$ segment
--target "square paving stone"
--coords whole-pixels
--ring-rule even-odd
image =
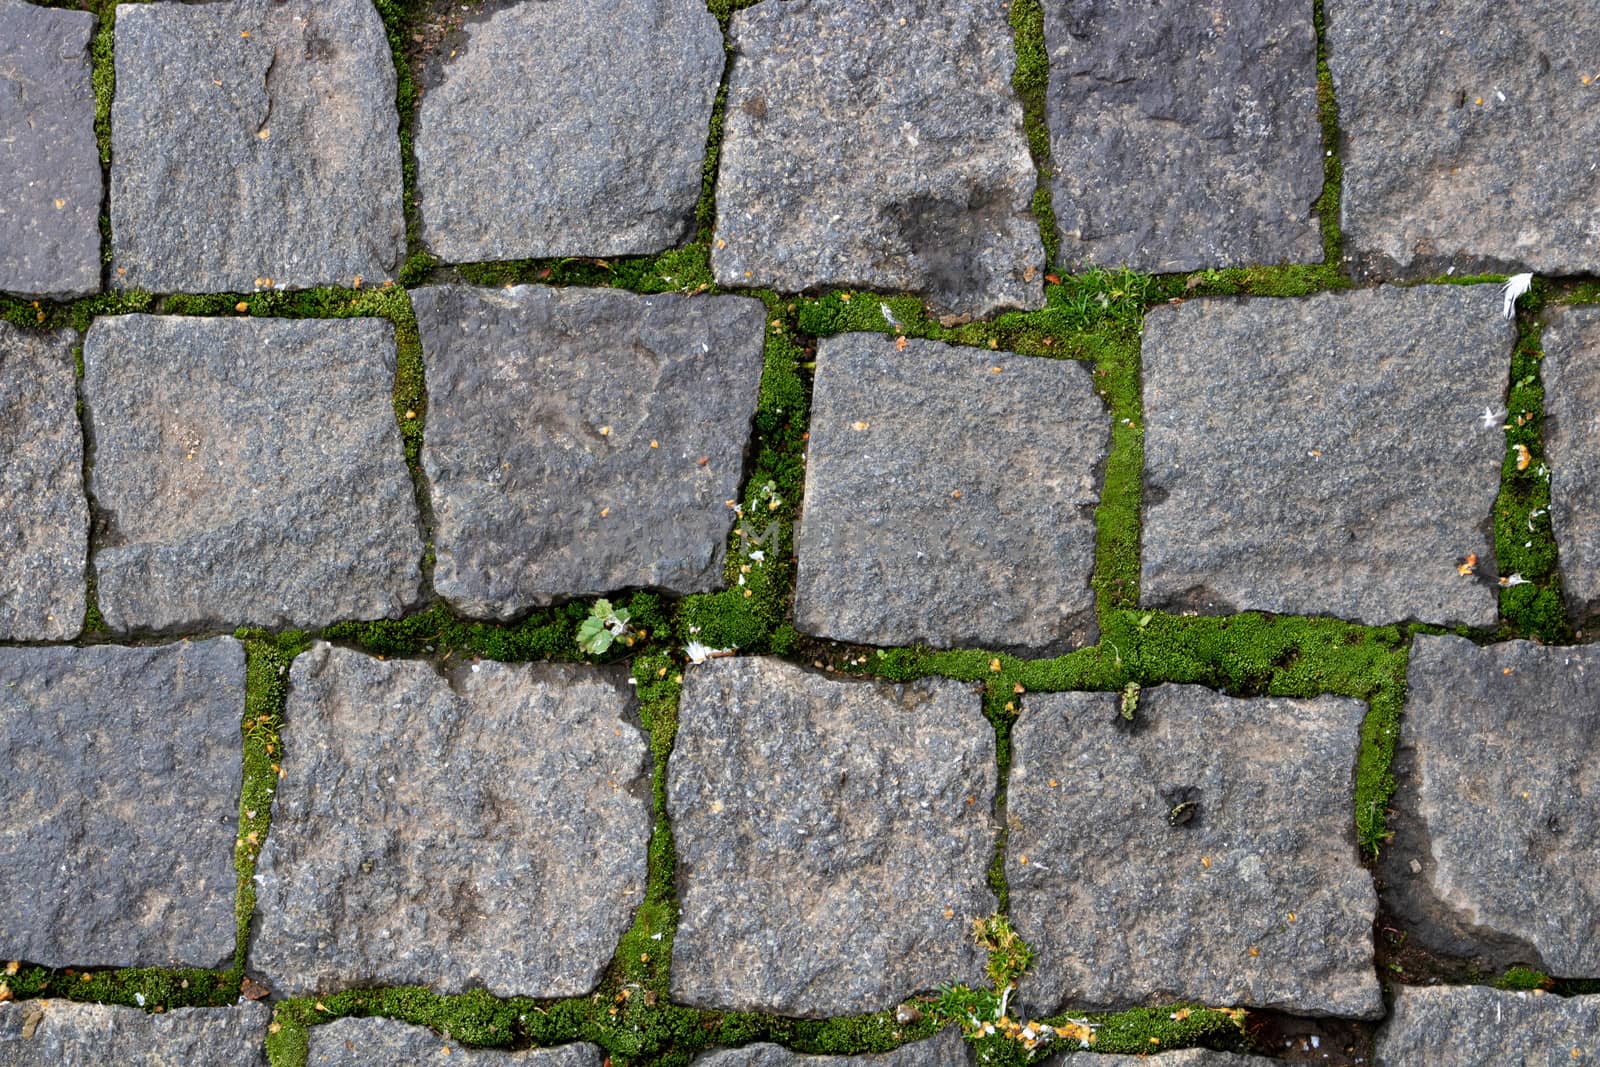
[[[724,41],[703,0],[526,0],[468,17],[463,41],[447,41],[448,56],[429,64],[417,117],[416,150],[423,240],[444,261],[463,262],[558,256],[607,256],[652,253],[671,247],[689,234],[701,190],[709,126],[724,64]]]
[[[852,1067],[967,1067],[972,1062],[966,1044],[959,1031],[950,1029],[933,1038],[905,1045],[889,1052],[854,1056],[800,1054],[775,1044],[759,1043],[735,1049],[714,1050],[702,1053],[692,1061],[692,1067]]]
[[[264,1043],[273,1010],[267,1004],[246,1002],[224,1008],[180,1008],[154,1015],[133,1007],[92,1004],[53,999],[0,1004],[0,1061],[11,1067],[94,1067],[99,1064],[126,1067],[267,1067]]]
[[[46,966],[227,966],[233,959],[236,941],[234,848],[241,777],[240,731],[244,705],[244,653],[231,637],[141,649],[112,646],[0,649],[0,848],[0,959],[20,959]]]
[[[1265,1008],[1302,1015],[1377,1018],[1384,1006],[1374,970],[1372,928],[1378,902],[1371,878],[1358,861],[1354,836],[1353,781],[1365,704],[1351,699],[1236,699],[1196,686],[1166,685],[1143,691],[1132,725],[1120,716],[1120,694],[1027,695],[1015,731],[1009,784],[1006,871],[1015,928],[1038,952],[1028,994],[1045,1008],[1112,1008],[1186,1001]]]
[[[736,515],[726,502],[738,495],[763,366],[764,308],[758,301],[736,297],[641,296],[613,290],[519,287],[498,291],[446,285],[414,292],[429,387],[429,418],[422,459],[433,493],[437,563],[434,579],[439,595],[463,614],[507,620],[559,600],[643,587],[681,594],[721,589],[727,539]]]
[[[131,4],[117,13],[115,39],[116,92],[112,110],[111,229],[114,286],[160,292],[227,292],[382,282],[397,274],[405,249],[395,69],[384,25],[370,0],[234,0],[202,4],[171,2]]]
[[[1167,0],[1060,0],[1043,5],[1050,72],[1046,111],[1051,137],[1053,200],[1064,267],[1126,266],[1139,271],[1168,272],[1270,263],[1322,261],[1323,255],[1316,203],[1323,189],[1323,149],[1317,99],[1317,45],[1311,5],[1303,0],[1235,0],[1228,4]]]
[[[548,1049],[535,1049],[512,1052],[495,1049],[472,1049],[423,1027],[380,1017],[345,1018],[309,1029],[309,1050],[305,1067],[367,1067],[436,1064],[452,1067],[601,1067],[605,1060],[604,1052],[595,1044],[579,1043]]]
[[[392,325],[378,318],[334,321],[128,316],[96,319],[85,340],[84,411],[94,449],[90,488],[97,509],[94,566],[105,624],[115,631],[186,632],[244,625],[314,628],[340,620],[396,617],[419,602],[422,552],[416,500],[393,409],[396,344]]]
[[[1502,315],[1499,285],[1365,289],[1294,299],[1205,299],[1151,309],[1146,319],[1142,349],[1146,430],[1141,596],[1144,606],[1219,614],[1248,610],[1340,617],[1372,625],[1413,619],[1447,625],[1493,626],[1498,614],[1490,525],[1505,456],[1504,401],[1516,329]]]
[[[1398,986],[1391,1016],[1378,1032],[1373,1061],[1376,1067],[1507,1067],[1511,1065],[1592,1065],[1600,1062],[1600,996],[1561,997],[1532,992],[1501,991],[1481,986],[1435,987]]]
[[[789,292],[836,285],[920,293],[939,310],[982,315],[1002,309],[1043,307],[1043,246],[1031,204],[1037,181],[1011,79],[1015,65],[1014,37],[1002,5],[985,0],[794,0],[768,1],[734,14],[729,32],[733,53],[717,190],[717,220],[711,265],[722,285],[770,287]]]
[[[28,297],[62,300],[91,294],[100,287],[101,269],[99,220],[103,189],[102,171],[94,125],[96,98],[91,82],[90,45],[96,18],[88,12],[46,8],[14,0],[0,0],[0,130],[6,131],[0,138],[0,290]]]
[[[412,661],[383,661],[319,643],[292,664],[283,734],[285,774],[275,799],[272,828],[259,859],[251,964],[274,990],[292,995],[362,986],[425,985],[450,993],[481,985],[497,996],[577,997],[593,990],[643,899],[652,819],[647,745],[637,725],[637,703],[619,675],[577,665],[515,665],[486,662],[447,667]]]
[[[970,923],[997,910],[986,876],[997,833],[991,814],[997,778],[993,732],[983,719],[978,691],[946,679],[903,685],[831,679],[771,658],[716,659],[687,673],[666,790],[677,852],[681,919],[672,950],[673,999],[689,1006],[825,1017],[885,1010],[912,994],[952,982],[981,985],[985,958],[972,940]]]
[[[1508,5],[1490,0],[1325,0],[1327,56],[1339,109],[1343,179],[1341,194],[1342,230],[1348,249],[1370,269],[1416,277],[1435,275],[1449,266],[1558,274],[1590,273],[1600,269],[1600,173],[1592,164],[1592,147],[1600,138],[1600,8],[1590,0],[1534,0]]]
[[[1551,520],[1557,541],[1563,588],[1570,608],[1580,624],[1600,610],[1600,307],[1563,307],[1547,312],[1542,332],[1543,359],[1540,372],[1544,383],[1545,445],[1550,468]]]
[[[850,334],[819,342],[803,511],[797,536],[796,625],[807,632],[839,640],[884,645],[976,646],[1025,650],[1060,650],[1092,642],[1097,631],[1091,582],[1095,553],[1094,515],[1112,425],[1086,365],[872,334]]]
[[[68,329],[46,334],[26,332],[0,321],[0,560],[0,640],[68,640],[79,634],[85,613],[88,510],[83,491],[83,439],[76,412],[77,397],[73,352],[78,336]]]

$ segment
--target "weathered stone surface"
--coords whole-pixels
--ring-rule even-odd
[[[725,503],[738,494],[763,362],[764,308],[749,298],[643,297],[619,291],[526,287],[498,291],[452,286],[419,289],[413,294],[425,357],[431,407],[422,461],[432,488],[437,548],[436,589],[459,612],[506,620],[561,599],[644,586],[684,594],[721,588],[726,544],[735,513]]]
[[[1550,465],[1551,521],[1558,545],[1562,582],[1569,607],[1580,622],[1600,611],[1600,307],[1562,307],[1548,311],[1542,333],[1543,359],[1540,371],[1545,390],[1545,446]]]
[[[1412,619],[1444,624],[1493,625],[1498,614],[1490,524],[1504,457],[1503,402],[1515,330],[1502,315],[1498,285],[1368,289],[1293,299],[1205,299],[1152,309],[1146,319],[1143,352],[1146,429],[1142,593],[1144,605],[1216,613],[1250,610],[1335,616],[1372,624]],[[1457,570],[1468,556],[1476,556],[1476,574]]]
[[[1384,1007],[1373,967],[1372,927],[1377,901],[1371,878],[1358,862],[1353,837],[1353,777],[1365,704],[1345,698],[1239,700],[1196,686],[1165,685],[1143,691],[1132,727],[1120,717],[1117,694],[1028,695],[1015,730],[1008,799],[1007,875],[1016,930],[1039,951],[1028,994],[1047,1010],[1068,1005],[1087,1008],[1188,1001],[1270,1008],[1297,1014],[1378,1018]]]
[[[770,658],[715,659],[687,673],[667,788],[675,839],[682,915],[673,948],[673,1000],[699,1007],[767,1010],[787,1015],[832,1016],[888,1009],[905,996],[949,982],[981,983],[984,958],[970,937],[970,922],[997,908],[986,878],[996,832],[990,814],[996,783],[993,735],[982,720],[978,694],[950,680],[905,685],[834,680]]]
[[[426,1028],[382,1017],[345,1018],[310,1029],[307,1067],[372,1067],[381,1063],[419,1067],[424,1064],[447,1064],[451,1067],[601,1067],[606,1056],[598,1046],[586,1043],[515,1052],[469,1048]]]
[[[775,1044],[763,1043],[738,1048],[708,1051],[694,1058],[693,1067],[848,1067],[853,1064],[862,1067],[968,1067],[971,1061],[964,1040],[957,1030],[947,1030],[933,1038],[906,1045],[886,1053],[853,1056],[811,1055],[797,1053]]]
[[[89,12],[45,8],[14,0],[0,0],[0,130],[6,131],[0,138],[0,290],[35,298],[66,299],[91,294],[99,288],[101,272],[99,218],[102,195],[102,173],[94,126],[95,100],[88,47],[96,22]]]
[[[225,1008],[180,1008],[154,1015],[132,1007],[79,1003],[58,999],[0,1004],[0,1061],[11,1067],[95,1067],[113,1064],[134,1067],[266,1067],[264,1044],[272,1012],[267,1004],[246,1002]]]
[[[1047,109],[1054,172],[1053,201],[1065,267],[1124,266],[1143,271],[1162,272],[1323,259],[1315,205],[1323,186],[1323,151],[1317,101],[1317,44],[1310,5],[1300,0],[1248,0],[1226,4],[1198,4],[1185,0],[1070,0],[1043,5],[1050,70]]]
[[[89,486],[98,510],[94,563],[101,611],[113,631],[182,632],[249,625],[314,627],[345,619],[397,616],[419,600],[421,546],[415,497],[393,411],[396,348],[393,328],[386,320],[232,320],[134,315],[96,320],[86,336],[83,395],[94,460]]]
[[[903,342],[873,333],[824,338],[818,349],[804,511],[799,528],[796,622],[805,631],[841,640],[891,646],[915,644],[1056,650],[1092,642],[1096,631],[1092,587],[1096,533],[1094,518],[1111,423],[1085,365],[917,340]]]
[[[117,12],[111,201],[113,285],[157,291],[245,291],[261,287],[299,288],[381,282],[397,274],[405,249],[395,72],[384,26],[370,0],[254,0],[193,4],[168,1]]]
[[[1282,1061],[1266,1058],[1197,1048],[1168,1052],[1153,1056],[1111,1055],[1088,1052],[1069,1053],[1044,1062],[1046,1067],[1270,1067]]]
[[[0,561],[0,640],[67,640],[79,635],[84,617],[88,515],[82,482],[83,441],[76,413],[77,395],[72,351],[78,336],[67,329],[44,335],[28,333],[0,321]]]
[[[797,291],[826,285],[918,292],[940,310],[974,314],[1042,306],[1043,247],[1031,205],[1036,176],[1010,80],[1015,66],[1014,38],[1002,6],[982,0],[951,0],[934,6],[920,0],[790,0],[762,3],[733,15],[730,37],[734,51],[717,189],[717,224],[711,263],[719,283]]]
[[[1325,8],[1329,62],[1339,109],[1343,160],[1342,224],[1346,247],[1373,269],[1413,276],[1430,276],[1450,266],[1575,274],[1600,269],[1600,174],[1591,165],[1590,147],[1600,140],[1600,113],[1590,95],[1600,90],[1592,58],[1600,48],[1600,8],[1587,0],[1532,0],[1509,7],[1491,0],[1327,0]]]
[[[274,990],[291,994],[367,985],[427,985],[450,992],[481,984],[497,995],[575,996],[593,989],[643,898],[651,817],[647,746],[635,722],[636,702],[618,676],[575,665],[464,664],[447,670],[416,661],[383,661],[319,643],[292,666],[284,732],[284,769],[269,835],[257,866],[258,904],[250,959]]]
[[[1600,1061],[1600,996],[1562,997],[1524,992],[1497,991],[1483,986],[1435,987],[1398,986],[1391,1016],[1379,1031],[1374,1056],[1375,1067],[1498,1067],[1509,1064],[1584,1065]]]
[[[671,247],[688,234],[699,197],[708,129],[725,59],[721,31],[702,0],[525,0],[470,20],[444,63],[426,76],[415,141],[423,240],[443,260],[462,262],[557,256],[605,256],[650,253]]]
[[[244,701],[244,654],[236,640],[222,639],[157,647],[17,648],[0,650],[0,836],[0,955],[50,966],[224,966],[231,962],[236,943],[234,847],[241,776],[239,733]]]

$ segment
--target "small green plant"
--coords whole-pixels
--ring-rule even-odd
[[[1138,682],[1129,682],[1125,686],[1121,695],[1120,708],[1121,714],[1124,719],[1130,721],[1134,720],[1140,697],[1141,688]]]
[[[603,598],[596,601],[588,616],[581,622],[577,636],[577,643],[582,651],[591,655],[602,655],[619,639],[626,645],[633,644],[634,636],[629,626],[630,612],[625,608],[614,608],[609,600]]]

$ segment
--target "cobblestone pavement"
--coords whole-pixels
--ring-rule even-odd
[[[1600,6],[1581,0],[609,0],[0,0],[0,1065],[699,1067],[902,1067],[1600,1064],[1600,458]]]

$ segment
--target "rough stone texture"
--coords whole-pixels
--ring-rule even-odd
[[[717,189],[717,224],[711,263],[719,284],[771,287],[789,292],[824,286],[855,286],[920,293],[940,310],[983,315],[1000,309],[1042,307],[1043,247],[1031,205],[1037,178],[1010,82],[1015,64],[1014,38],[1003,7],[987,0],[788,0],[762,3],[733,15],[730,37],[734,51]]]
[[[1180,0],[1066,0],[1044,4],[1044,26],[1050,66],[1047,112],[1054,172],[1053,199],[1064,267],[1125,266],[1141,271],[1166,272],[1268,263],[1321,261],[1323,249],[1315,206],[1323,188],[1323,150],[1317,100],[1317,47],[1311,5],[1303,0],[1248,0],[1203,4]]]
[[[425,1063],[453,1067],[601,1067],[606,1057],[597,1045],[582,1043],[553,1048],[509,1052],[501,1050],[468,1048],[429,1029],[386,1018],[343,1018],[309,1030],[308,1067],[372,1067],[382,1064],[422,1067]]]
[[[1503,404],[1515,329],[1502,315],[1498,285],[1368,289],[1293,299],[1205,299],[1150,310],[1144,332],[1145,470],[1141,600],[1145,605],[1222,614],[1243,610],[1335,616],[1372,624],[1409,620],[1492,627],[1498,614],[1490,524],[1504,458]],[[1476,573],[1462,576],[1457,566],[1476,555]]]
[[[804,631],[846,641],[892,646],[915,644],[1059,650],[1092,642],[1096,633],[1091,576],[1095,559],[1095,514],[1111,423],[1085,365],[910,339],[900,351],[895,340],[878,334],[852,334],[822,340],[818,350],[804,508],[797,538],[796,624]]]
[[[734,1049],[714,1050],[700,1054],[692,1061],[693,1067],[848,1067],[853,1064],[862,1067],[967,1067],[971,1062],[965,1042],[958,1030],[945,1030],[934,1038],[906,1045],[886,1053],[853,1056],[811,1055],[797,1053],[775,1044],[761,1043]]]
[[[242,0],[198,5],[168,1],[117,12],[111,189],[113,285],[157,291],[247,291],[267,285],[291,288],[380,282],[396,275],[405,251],[395,72],[385,29],[371,0]]]
[[[605,256],[651,253],[670,247],[688,234],[700,194],[707,133],[724,63],[722,32],[702,0],[526,0],[467,22],[464,41],[450,43],[449,58],[426,78],[417,120],[416,149],[423,240],[445,261],[462,262],[557,256]]]
[[[0,640],[66,640],[78,636],[84,619],[88,515],[82,482],[83,440],[76,413],[77,394],[72,350],[78,335],[67,329],[44,335],[28,333],[0,321],[0,561]]]
[[[1563,587],[1570,609],[1580,622],[1600,611],[1600,307],[1562,307],[1547,312],[1541,337],[1544,355],[1540,370],[1545,392],[1545,444],[1551,472],[1551,521],[1558,544]]]
[[[1497,991],[1483,986],[1425,987],[1397,986],[1392,1014],[1378,1033],[1374,1056],[1375,1067],[1500,1067],[1511,1064],[1542,1065],[1595,1064],[1600,1059],[1600,996],[1560,997],[1524,992]]]
[[[236,640],[224,638],[156,647],[18,648],[0,650],[0,836],[0,957],[49,966],[225,966],[231,963],[236,942],[234,849],[241,777],[239,733],[244,701],[244,654]]]
[[[1588,273],[1600,268],[1600,172],[1592,167],[1591,148],[1600,138],[1600,112],[1593,99],[1600,88],[1593,57],[1600,49],[1600,8],[1588,0],[1528,0],[1510,7],[1494,0],[1325,0],[1328,53],[1342,132],[1342,226],[1347,249],[1376,270],[1426,277],[1450,266],[1559,274]]]
[[[0,134],[0,289],[27,297],[63,300],[90,294],[99,289],[101,274],[99,217],[102,195],[102,173],[94,125],[95,102],[88,46],[95,28],[95,17],[87,12],[43,8],[16,0],[0,0]]]
[[[1120,717],[1117,694],[1028,695],[1016,727],[1008,797],[1007,879],[1016,930],[1039,952],[1028,994],[1045,1009],[1113,1007],[1191,1001],[1275,1009],[1301,1015],[1382,1016],[1383,1002],[1374,971],[1372,929],[1377,901],[1371,878],[1358,862],[1350,814],[1363,703],[1344,698],[1239,700],[1196,686],[1164,685],[1143,691],[1132,727]]]
[[[970,936],[970,922],[997,910],[986,876],[997,832],[990,815],[996,785],[993,734],[983,723],[978,693],[953,681],[926,681],[904,686],[830,679],[772,658],[717,659],[687,672],[680,711],[680,726],[669,770],[668,801],[677,851],[681,921],[672,950],[673,1000],[693,1006],[827,1017],[887,1009],[905,996],[949,982],[982,983],[984,958]]]
[[[430,406],[423,462],[434,496],[437,592],[460,612],[506,620],[553,601],[641,586],[683,594],[722,588],[725,547],[735,514],[725,503],[738,494],[763,362],[764,308],[749,298],[644,297],[618,291],[529,287],[495,290],[451,286],[420,289],[413,294],[425,356]]]
[[[1141,1056],[1106,1054],[1083,1052],[1065,1054],[1044,1062],[1044,1067],[1271,1067],[1283,1061],[1247,1055],[1195,1048],[1169,1052],[1153,1056]]]
[[[442,671],[424,662],[379,660],[319,643],[292,665],[284,731],[284,770],[257,875],[259,897],[250,960],[276,992],[294,994],[361,986],[418,984],[453,992],[480,984],[496,995],[577,996],[593,990],[643,897],[651,816],[647,746],[635,722],[636,703],[622,679],[586,666],[476,663]]]
[[[385,320],[232,320],[134,315],[96,320],[85,343],[84,411],[95,457],[89,485],[97,507],[95,568],[100,608],[108,626],[117,631],[184,632],[249,625],[315,627],[343,619],[397,616],[419,600],[421,546],[416,502],[392,406],[396,351],[393,327]]]
[[[225,1008],[180,1008],[154,1015],[133,1007],[78,1003],[59,999],[0,1003],[0,1061],[11,1067],[103,1067],[266,1067],[264,1044],[272,1012],[267,1004],[247,1002]]]

